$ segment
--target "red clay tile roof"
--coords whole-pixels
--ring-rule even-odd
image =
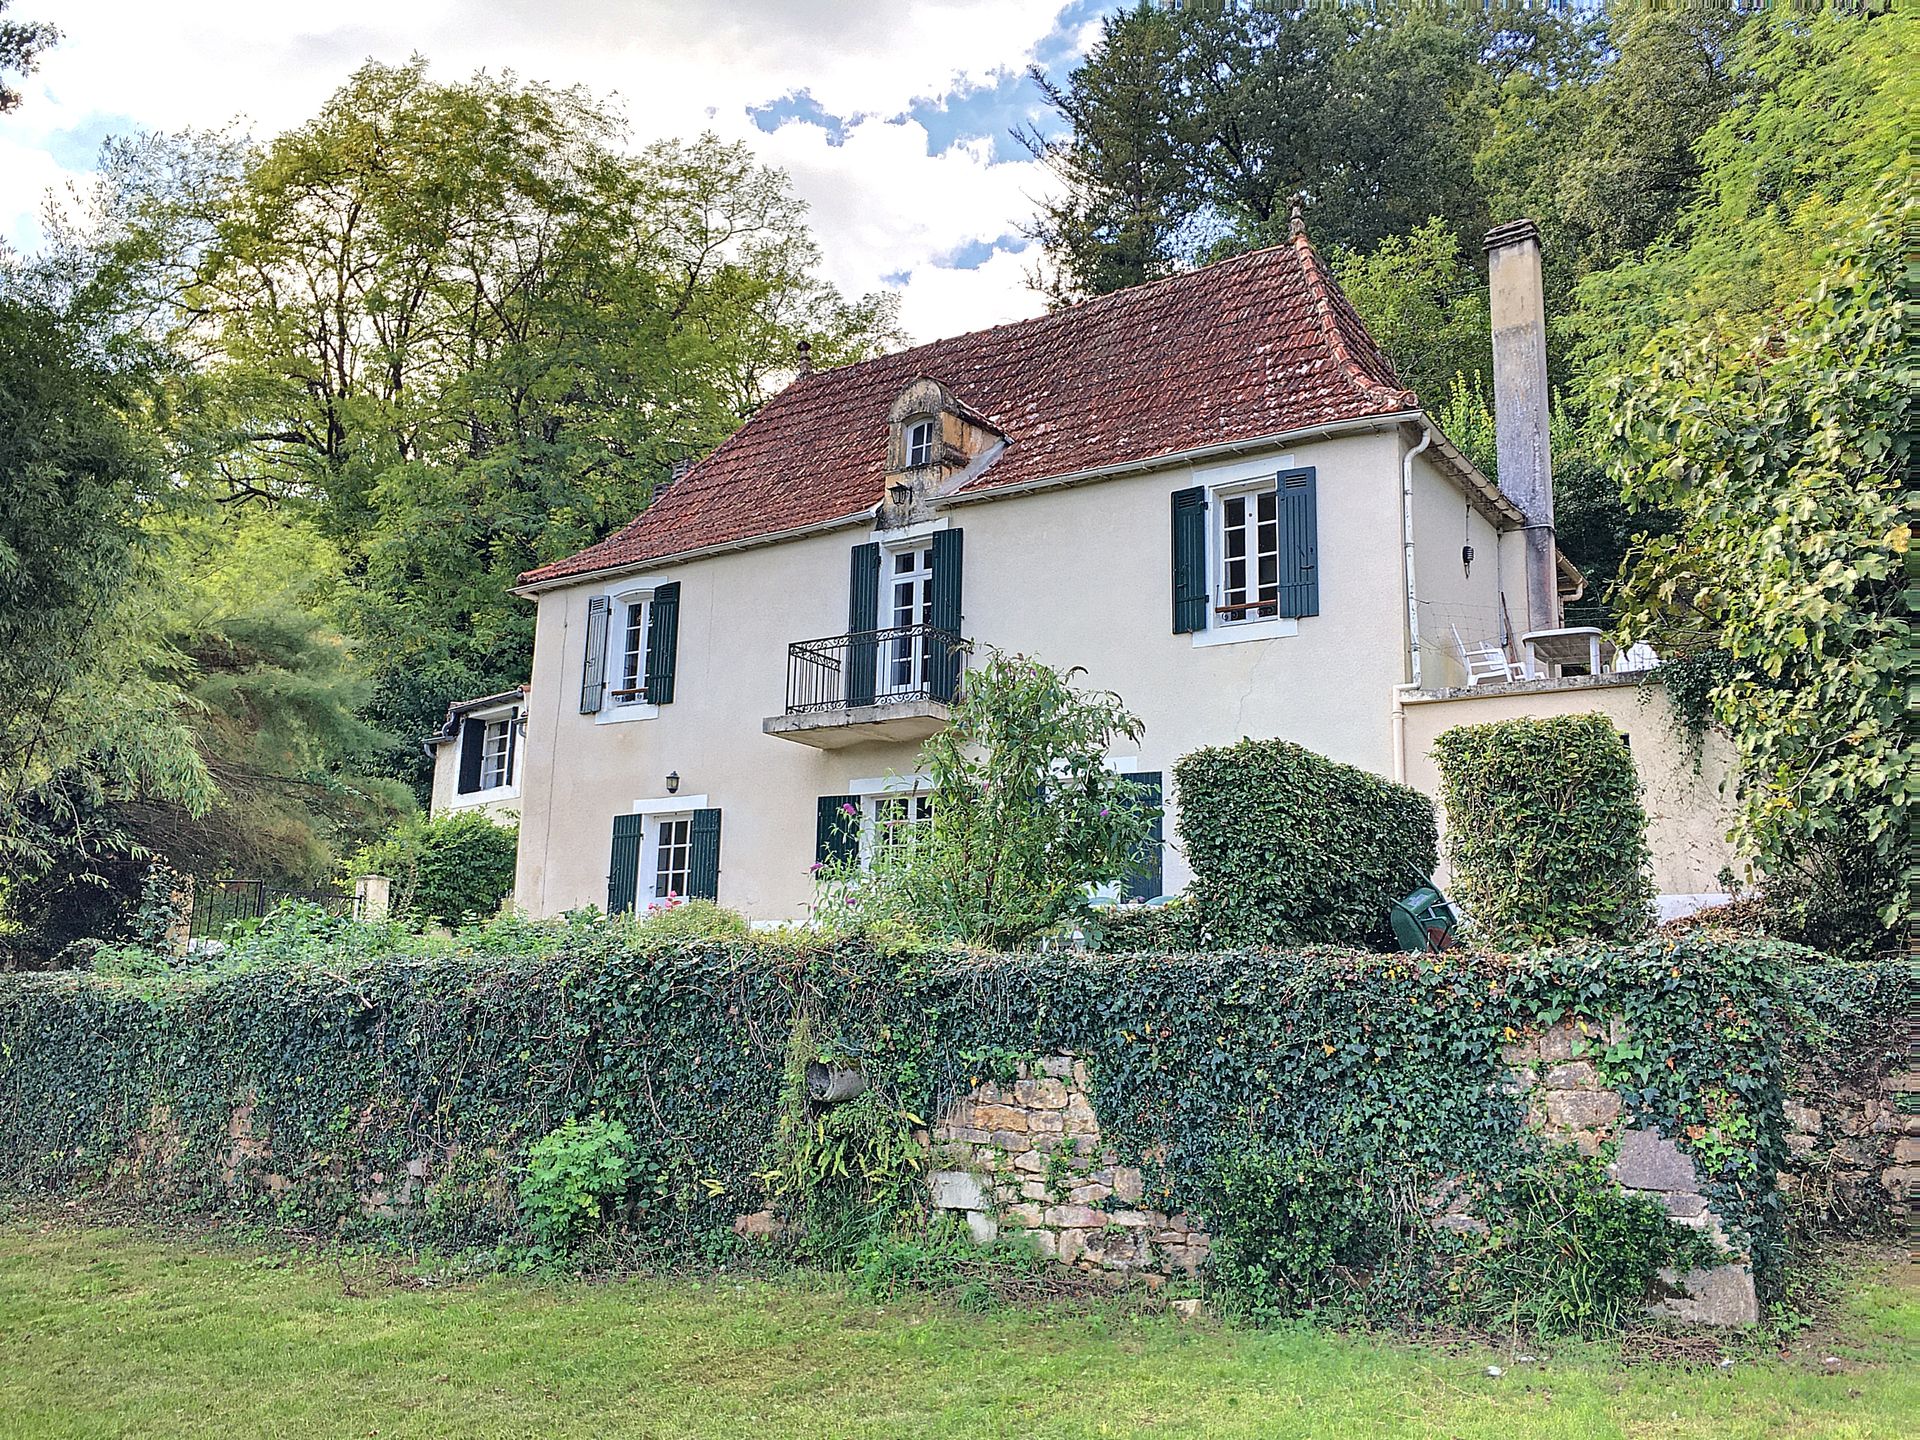
[[[889,407],[901,390],[921,377],[934,379],[1009,439],[1003,454],[964,488],[973,492],[1325,424],[1405,412],[1417,405],[1303,236],[1289,243],[1079,304],[1047,315],[800,377],[626,527],[589,548],[521,576],[529,584],[649,561],[852,516],[883,499]]]

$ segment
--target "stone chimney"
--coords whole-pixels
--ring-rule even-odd
[[[1487,236],[1499,488],[1526,514],[1526,578],[1528,629],[1559,629],[1562,619],[1557,580],[1541,252],[1538,227],[1530,218],[1499,224]]]

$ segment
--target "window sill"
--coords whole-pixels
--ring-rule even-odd
[[[607,704],[595,715],[595,724],[602,725],[657,718],[659,706],[643,702],[622,704]]]
[[[1199,648],[1291,637],[1298,635],[1299,621],[1291,618],[1275,619],[1214,625],[1207,630],[1194,632],[1192,636],[1193,648]]]
[[[449,808],[456,808],[464,806],[477,806],[518,799],[521,793],[518,785],[509,785],[456,794],[449,803]]]

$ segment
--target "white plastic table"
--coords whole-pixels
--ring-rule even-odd
[[[1545,665],[1549,677],[1557,675],[1568,665],[1586,665],[1590,675],[1605,674],[1615,656],[1615,648],[1598,627],[1571,627],[1527,632],[1520,638],[1530,657],[1529,669],[1538,679],[1540,666]]]

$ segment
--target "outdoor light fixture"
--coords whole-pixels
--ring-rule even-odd
[[[887,487],[887,493],[890,500],[896,507],[905,507],[910,501],[913,495],[913,488],[911,484],[903,479],[894,482]]]
[[[680,783],[680,777],[676,771],[670,771],[665,778],[666,790],[669,795],[677,794]]]
[[[1472,563],[1474,558],[1474,548],[1471,544],[1463,545],[1461,553],[1464,574],[1470,576]]]

